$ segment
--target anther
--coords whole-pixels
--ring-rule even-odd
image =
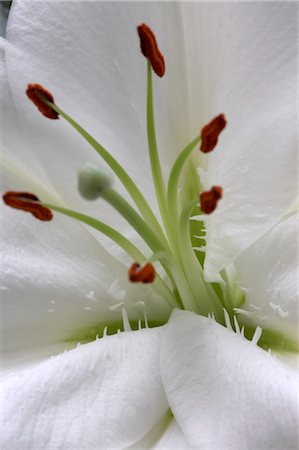
[[[38,197],[33,194],[27,192],[23,192],[7,191],[3,196],[3,200],[5,204],[13,208],[22,210],[30,213],[36,218],[42,221],[49,221],[53,219],[53,214],[51,210],[41,205],[39,201]]]
[[[140,40],[140,45],[142,54],[147,58],[148,58],[155,73],[160,77],[164,76],[165,70],[165,64],[163,55],[159,50],[155,35],[149,26],[144,23],[137,27],[138,32]]]
[[[218,141],[218,137],[225,127],[227,123],[226,118],[224,114],[221,114],[216,117],[210,122],[202,128],[201,132],[202,138],[200,149],[203,153],[207,153],[212,151],[216,146]]]
[[[30,83],[27,87],[26,93],[28,97],[37,107],[42,114],[46,117],[50,119],[59,119],[59,114],[43,101],[43,98],[48,101],[54,104],[54,98],[51,93],[40,85],[35,83]]]
[[[137,263],[133,263],[128,272],[129,280],[132,282],[140,282],[145,284],[152,283],[154,280],[156,275],[156,271],[151,263],[147,263],[146,265],[142,267]]]
[[[201,210],[206,214],[211,214],[216,208],[218,201],[222,198],[222,194],[223,190],[220,186],[213,186],[209,191],[205,191],[201,193],[199,197]]]

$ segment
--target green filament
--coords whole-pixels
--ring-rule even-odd
[[[175,238],[171,224],[171,220],[169,220],[169,209],[167,203],[166,189],[162,172],[159,156],[156,139],[154,115],[153,99],[152,76],[152,71],[150,62],[148,60],[147,67],[147,131],[149,155],[154,186],[157,199],[162,220],[169,240],[172,245],[174,252],[177,253],[177,247]]]
[[[142,263],[146,262],[148,260],[140,250],[119,232],[108,225],[94,218],[69,209],[46,203],[43,203],[44,206],[52,210],[68,216],[88,225],[97,230],[112,240],[130,256],[135,261]],[[159,293],[165,300],[171,308],[179,307],[172,293],[160,276],[157,276],[154,285]]]
[[[153,212],[145,198],[132,179],[123,168],[110,153],[73,119],[63,111],[55,104],[48,101],[43,98],[44,101],[67,121],[97,152],[104,160],[119,179],[124,186],[144,218],[153,228],[165,245],[168,245],[161,227]]]
[[[173,294],[160,277],[156,283],[168,304],[172,307],[179,305],[183,308],[206,315],[213,311],[219,321],[223,321],[222,306],[214,288],[204,280],[202,267],[194,251],[190,234],[190,216],[197,204],[197,200],[193,201],[184,208],[180,215],[179,208],[178,195],[180,177],[185,164],[194,148],[202,140],[200,135],[194,138],[184,149],[176,160],[171,171],[166,189],[159,157],[155,128],[153,97],[152,72],[151,66],[148,61],[147,70],[147,103],[146,110],[148,149],[154,187],[165,233],[145,198],[130,176],[108,151],[75,121],[58,107],[44,99],[45,102],[72,125],[76,130],[97,152],[109,166],[122,183],[134,202],[140,214],[117,192],[111,188],[105,189],[100,194],[101,198],[108,202],[137,232],[152,251],[152,255],[148,261],[154,261],[159,260],[161,265],[173,286]],[[112,239],[136,261],[142,263],[147,260],[141,251],[117,231],[103,223],[84,215],[58,207],[53,207],[53,209],[80,220],[97,229]]]
[[[126,200],[118,192],[111,188],[102,193],[101,197],[105,200],[124,217],[127,221],[137,232],[144,240],[152,250],[154,252],[156,252],[164,249],[163,243],[160,240],[152,230],[142,218]]]
[[[178,219],[178,195],[179,181],[181,173],[185,163],[196,145],[200,142],[201,136],[199,135],[182,151],[176,160],[173,166],[169,177],[168,184],[168,189],[167,193],[169,209],[170,209],[172,213],[174,218]]]
[[[192,247],[192,243],[189,229],[190,225],[190,215],[198,203],[198,200],[193,200],[187,205],[186,205],[181,214],[179,224],[179,236],[180,254],[184,271],[191,287],[195,300],[200,294],[200,304],[199,302],[200,313],[206,315],[211,311],[211,301],[213,304],[213,311],[217,317],[222,315],[222,310],[221,305],[212,289],[209,289],[203,278],[203,271],[197,259]]]
[[[162,218],[166,215],[167,208],[166,207],[166,192],[164,180],[160,163],[159,156],[156,139],[154,116],[153,101],[152,76],[152,71],[151,66],[148,60],[147,71],[148,82],[147,99],[147,128],[148,142],[149,154],[151,166],[154,185],[158,203],[159,205]]]
[[[192,296],[190,288],[187,283],[183,272],[173,256],[171,252],[167,251],[157,237],[150,228],[139,215],[123,197],[113,189],[109,189],[102,193],[102,197],[122,215],[139,234],[154,252],[160,252],[165,256],[160,258],[161,264],[164,269],[172,281],[176,286],[179,292],[184,305],[188,305],[188,309],[196,311],[195,303],[191,301]]]

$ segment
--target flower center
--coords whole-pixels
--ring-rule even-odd
[[[200,221],[198,235],[194,236],[190,233],[190,218],[195,214],[203,215],[213,213],[222,196],[222,187],[214,186],[208,191],[200,192],[186,204],[180,204],[179,189],[182,172],[192,152],[200,145],[199,150],[204,153],[211,152],[216,146],[220,134],[226,126],[226,118],[222,113],[202,128],[201,133],[197,136],[184,148],[175,161],[166,184],[162,173],[156,137],[153,100],[152,70],[161,78],[165,72],[164,58],[158,47],[154,33],[145,23],[137,27],[142,53],[147,59],[147,104],[146,109],[148,148],[153,182],[162,222],[158,220],[144,196],[130,176],[112,155],[82,127],[57,106],[51,93],[38,84],[28,84],[27,94],[43,115],[51,119],[63,118],[87,141],[104,160],[126,189],[134,203],[134,208],[114,189],[111,174],[99,167],[89,164],[82,169],[79,175],[79,192],[87,200],[101,199],[109,203],[137,232],[151,251],[151,256],[147,258],[137,246],[111,226],[84,214],[51,204],[41,203],[34,194],[9,192],[4,195],[4,201],[12,207],[28,211],[41,220],[50,220],[54,211],[70,216],[96,229],[111,239],[125,251],[133,261],[128,273],[129,281],[136,283],[151,283],[171,308],[187,309],[206,316],[212,314],[221,324],[227,321],[223,308],[232,316],[234,307],[240,306],[242,299],[241,291],[231,288],[231,281],[224,273],[222,285],[205,282],[203,267],[204,263],[205,239],[204,221]],[[194,239],[198,239],[195,247]]]

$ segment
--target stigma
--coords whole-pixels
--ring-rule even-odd
[[[59,119],[59,114],[43,101],[43,98],[49,102],[54,104],[54,98],[52,94],[41,85],[34,83],[30,83],[27,87],[26,93],[28,97],[37,107],[42,114],[46,117],[50,119]]]
[[[111,173],[107,171],[103,168],[90,163],[86,163],[79,173],[78,182],[78,189],[82,197],[88,200],[95,200],[100,197],[103,192],[111,188],[113,184],[113,177]]]
[[[153,182],[158,202],[162,224],[131,176],[110,152],[86,130],[55,103],[53,95],[42,86],[35,83],[28,84],[26,93],[28,97],[45,117],[52,119],[63,118],[89,144],[104,161],[105,167],[87,163],[78,173],[78,191],[85,200],[104,200],[136,231],[150,251],[150,258],[142,264],[135,262],[128,269],[128,280],[133,283],[153,284],[153,290],[157,290],[161,297],[171,308],[178,307],[203,314],[212,313],[221,321],[223,316],[222,307],[222,297],[218,299],[218,293],[207,286],[204,277],[204,258],[195,257],[195,250],[205,251],[205,234],[204,223],[199,225],[201,243],[195,249],[191,238],[190,217],[198,203],[198,194],[202,213],[209,214],[213,212],[222,196],[222,187],[214,186],[209,190],[199,194],[192,189],[187,194],[193,197],[184,205],[180,184],[189,157],[201,140],[200,150],[204,153],[211,152],[217,144],[219,135],[226,126],[226,117],[221,113],[201,129],[201,133],[188,144],[177,157],[170,172],[168,180],[164,180],[163,168],[160,161],[155,127],[152,70],[161,78],[165,73],[164,57],[159,49],[155,35],[148,25],[142,23],[137,28],[142,53],[147,59],[147,81],[146,112],[147,142]],[[27,192],[17,192],[11,191],[4,194],[3,199],[6,204],[14,208],[29,212],[36,218],[43,221],[52,220],[52,210],[77,220],[97,230],[116,243],[129,257],[133,261],[145,261],[149,252],[145,254],[129,239],[112,226],[95,218],[68,208],[41,202],[35,195]],[[126,190],[132,202],[128,201],[114,186],[112,171]],[[150,261],[159,263],[159,274]]]
[[[156,275],[156,271],[151,263],[147,263],[146,265],[142,267],[137,263],[133,263],[128,272],[128,276],[130,281],[133,282],[140,282],[145,284],[152,283],[154,280]]]
[[[203,192],[199,195],[200,203],[201,210],[206,214],[210,214],[216,209],[218,201],[222,198],[223,189],[219,186],[213,186],[209,191],[205,191]]]
[[[160,51],[157,42],[156,38],[153,32],[149,26],[144,23],[137,27],[138,33],[140,40],[140,45],[142,54],[147,58],[148,58],[155,73],[160,77],[164,76],[165,70],[165,63],[163,55]]]
[[[4,193],[3,198],[4,203],[12,208],[17,209],[24,211],[29,212],[37,219],[44,221],[49,221],[53,219],[53,214],[51,210],[45,207],[39,203],[40,201],[38,197],[31,193],[25,192],[7,191],[9,192]]]

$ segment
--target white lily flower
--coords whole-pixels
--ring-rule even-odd
[[[297,332],[296,257],[295,239],[297,214],[288,212],[296,197],[295,158],[296,114],[296,5],[289,3],[165,3],[41,2],[14,1],[9,21],[6,41],[1,41],[2,147],[2,191],[17,189],[39,195],[42,205],[31,196],[28,208],[51,208],[55,218],[45,224],[26,214],[1,205],[4,260],[1,269],[1,284],[3,352],[3,448],[28,450],[153,448],[162,449],[297,449],[297,372],[287,363],[275,358],[267,348],[282,358],[298,354]],[[212,154],[199,153],[200,128],[223,111],[229,122]],[[145,58],[141,55],[135,26],[146,22],[155,32],[167,65],[163,76],[159,52],[149,57],[146,86]],[[44,119],[25,96],[27,83],[41,83],[54,94],[57,104],[38,89],[39,100],[61,118],[58,122]],[[201,214],[196,213],[199,193],[210,191],[217,195],[210,215],[201,200]],[[6,193],[6,202],[17,207],[26,201],[26,194]],[[99,156],[96,150],[116,174],[115,184],[105,168],[98,170]],[[80,193],[86,198],[103,197],[90,203],[80,197],[77,188],[78,171],[89,161],[79,176]],[[134,260],[142,265],[133,265],[129,272],[131,281],[143,281],[138,285],[127,281],[127,268]],[[158,61],[161,79],[152,74],[153,59]],[[180,162],[184,161],[184,173],[179,177]],[[183,147],[187,160],[178,159]],[[163,184],[170,174],[167,194]],[[152,108],[153,96],[155,100],[155,123]],[[155,132],[160,152],[156,154]],[[151,168],[146,148],[148,140]]]

